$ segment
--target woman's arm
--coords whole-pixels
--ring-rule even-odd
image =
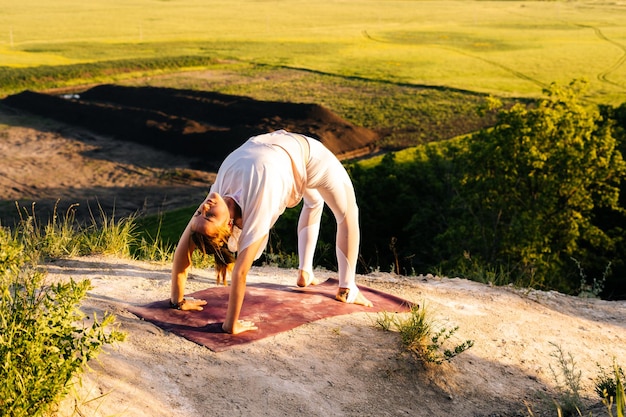
[[[231,288],[226,317],[222,327],[227,333],[236,334],[251,330],[257,330],[258,327],[252,322],[239,320],[239,316],[245,295],[246,283],[246,279],[255,257],[261,246],[265,241],[266,236],[264,236],[253,243],[238,254],[232,274],[231,284]]]
[[[188,225],[181,236],[175,251],[171,275],[171,297],[170,302],[179,306],[180,310],[203,310],[202,306],[208,303],[203,300],[186,300],[183,304],[185,285],[188,273],[192,265],[191,258],[195,246],[191,240],[191,227]]]

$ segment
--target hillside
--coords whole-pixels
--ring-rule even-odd
[[[94,362],[82,385],[76,387],[77,400],[67,400],[59,417],[74,415],[97,416],[168,417],[198,415],[233,416],[455,416],[528,416],[525,403],[532,405],[536,415],[557,415],[550,399],[558,397],[551,368],[558,372],[557,347],[575,360],[575,369],[581,371],[582,395],[596,416],[605,415],[593,391],[599,363],[608,369],[614,357],[626,366],[626,303],[569,297],[557,293],[498,288],[462,280],[428,276],[406,277],[377,273],[358,277],[358,282],[427,306],[442,324],[459,327],[458,340],[473,339],[476,346],[442,367],[424,368],[409,355],[400,353],[397,334],[375,329],[372,314],[355,314],[318,321],[252,344],[217,353],[161,330],[129,313],[126,308],[169,297],[170,266],[110,258],[90,257],[56,261],[47,265],[50,280],[90,279],[94,287],[82,308],[89,314],[109,311],[117,315],[122,330],[128,333],[128,341],[109,349]],[[15,200],[27,210],[35,200],[38,210],[52,207],[60,198],[60,208],[79,202],[78,216],[89,216],[89,208],[121,216],[137,212],[157,212],[200,202],[214,174],[196,168],[192,157],[176,155],[133,142],[117,141],[83,128],[31,116],[23,112],[0,106],[0,182],[2,226],[16,219]],[[253,269],[248,281],[294,285],[295,271],[265,267]],[[213,270],[195,270],[189,282],[189,293],[215,284]],[[333,272],[317,271],[319,278],[333,277]]]

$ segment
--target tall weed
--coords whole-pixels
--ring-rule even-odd
[[[612,262],[609,261],[600,279],[593,278],[590,284],[588,278],[580,262],[575,258],[571,257],[572,261],[577,265],[580,277],[580,285],[578,293],[578,296],[582,298],[599,298],[604,290],[605,284],[611,272],[611,266]]]
[[[581,383],[582,371],[578,370],[572,353],[566,354],[559,345],[551,343],[556,350],[549,355],[556,359],[558,365],[555,369],[551,364],[550,368],[557,390],[557,397],[549,400],[556,408],[557,416],[580,416],[587,415],[593,417],[593,412],[584,408]],[[624,372],[614,358],[612,371],[604,370],[598,363],[599,373],[595,380],[595,391],[600,397],[609,417],[623,417],[626,410],[626,397],[623,384]],[[530,404],[525,403],[529,416],[534,417],[535,415]]]
[[[46,223],[42,223],[38,217],[35,208],[35,203],[33,203],[30,210],[18,208],[20,216],[20,222],[17,230],[21,234],[23,243],[26,245],[29,251],[38,256],[44,258],[57,258],[67,256],[75,256],[79,254],[81,250],[81,243],[75,227],[75,209],[76,205],[71,205],[61,217],[58,212],[58,201],[54,208],[51,217]]]
[[[134,242],[134,234],[136,226],[135,216],[130,216],[116,220],[114,212],[110,217],[105,213],[101,206],[99,206],[99,218],[98,220],[91,210],[91,225],[83,230],[82,235],[83,244],[85,252],[89,254],[93,254],[116,255],[124,257],[131,257],[131,247]]]
[[[551,342],[555,349],[555,351],[549,355],[557,360],[558,366],[556,369],[551,365],[549,367],[558,390],[558,399],[556,400],[557,408],[565,415],[580,415],[583,408],[581,393],[581,380],[582,372],[576,368],[576,363],[571,353],[566,355],[563,351],[561,347]]]

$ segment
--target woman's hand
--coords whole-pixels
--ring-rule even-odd
[[[235,263],[231,277],[231,286],[226,316],[222,328],[226,332],[232,334],[237,334],[252,330],[256,330],[259,328],[253,322],[244,320],[238,320],[245,294],[247,274],[251,268],[255,255],[260,249],[262,244],[265,240],[265,235],[242,250],[238,255]]]
[[[232,334],[237,334],[258,329],[254,322],[246,320],[237,320],[232,326],[227,326],[226,322],[222,325],[222,329],[226,332]]]

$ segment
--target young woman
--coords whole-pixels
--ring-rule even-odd
[[[353,186],[347,173],[335,156],[317,140],[298,134],[282,130],[250,138],[224,160],[207,197],[193,216],[182,234],[175,252],[172,271],[171,306],[182,310],[202,310],[205,300],[185,300],[184,287],[191,264],[191,254],[197,248],[215,257],[218,274],[232,267],[231,291],[223,331],[234,334],[257,329],[253,322],[238,320],[244,298],[247,274],[253,263],[262,253],[266,246],[270,229],[284,210],[304,201],[298,224],[298,239],[299,265],[297,281],[298,286],[316,285],[318,281],[313,274],[313,256],[318,236],[324,202],[330,207],[337,222],[336,249],[339,285],[336,297],[338,301],[368,306],[373,305],[359,290],[355,282],[355,275],[360,236],[357,206]],[[231,252],[237,252],[236,260]]]

